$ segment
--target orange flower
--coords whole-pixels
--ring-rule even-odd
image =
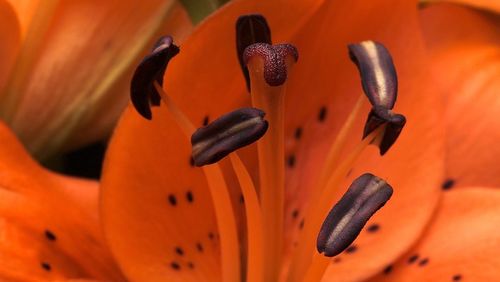
[[[500,244],[498,230],[500,193],[490,186],[497,186],[495,158],[500,155],[493,143],[498,135],[496,112],[494,90],[498,88],[498,61],[492,60],[498,52],[498,16],[451,5],[429,6],[419,14],[413,1],[295,1],[260,1],[241,0],[231,3],[204,22],[181,46],[181,51],[169,64],[164,83],[163,104],[152,109],[152,121],[146,120],[131,106],[124,113],[112,139],[106,159],[99,202],[101,214],[97,215],[97,188],[95,183],[58,176],[40,168],[33,163],[5,127],[1,127],[0,166],[1,170],[3,232],[0,243],[1,277],[8,280],[35,281],[78,279],[149,281],[243,281],[248,274],[251,281],[275,281],[278,276],[294,281],[322,276],[324,281],[354,281],[366,279],[402,281],[459,280],[490,281],[496,277],[500,262],[495,256]],[[285,116],[283,127],[270,127],[260,145],[270,141],[282,128],[285,139],[268,151],[250,146],[235,153],[216,164],[197,169],[190,162],[191,146],[183,131],[193,132],[190,123],[201,125],[237,108],[251,104],[235,51],[234,23],[239,16],[250,12],[261,12],[270,22],[273,42],[290,42],[297,46],[301,58],[287,74],[286,87],[271,88],[255,80],[260,68],[249,65],[252,82],[252,99],[262,91],[285,90]],[[408,122],[400,137],[387,154],[380,158],[377,148],[359,140],[369,108],[361,91],[358,73],[347,55],[346,44],[365,40],[380,41],[390,50],[398,73],[399,95],[395,111],[405,115]],[[395,190],[392,199],[370,221],[353,244],[331,261],[317,254],[314,243],[318,232],[313,224],[327,215],[315,212],[315,207],[338,200],[352,180],[368,170],[388,181]],[[328,197],[318,197],[320,183],[328,183]],[[266,118],[272,126],[278,114],[268,107]],[[282,200],[277,192],[283,180],[286,184]],[[284,178],[280,180],[280,165],[286,165]],[[100,235],[99,224],[104,228],[106,244]],[[461,106],[479,103],[465,112]],[[252,183],[258,184],[259,202]],[[264,202],[264,198],[273,196],[276,200]],[[257,274],[262,270],[266,278],[262,280]],[[465,56],[471,61],[458,61]],[[260,217],[259,208],[267,217]]]
[[[157,36],[158,30],[172,32],[183,38],[192,26],[179,4],[174,0],[164,1],[77,1],[1,0],[0,4],[1,46],[0,53],[2,63],[0,67],[0,114],[32,152],[41,157],[46,157],[61,149],[81,145],[107,136],[126,104],[127,98],[125,84],[130,78],[131,71],[130,66],[149,44],[152,38]]]

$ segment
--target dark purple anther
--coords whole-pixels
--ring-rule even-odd
[[[338,255],[352,244],[359,234],[364,226],[373,214],[384,205],[389,200],[392,195],[393,191],[392,187],[383,180],[376,176],[366,173],[355,180],[337,204],[331,209],[320,230],[317,240],[317,251],[328,257],[332,257]]]
[[[196,166],[202,166],[215,163],[226,156],[230,153],[240,148],[248,145],[258,140],[264,135],[268,128],[268,122],[264,119],[265,113],[259,109],[253,108],[242,108],[224,115],[214,121],[206,126],[195,131],[191,138],[192,148],[192,157]]]
[[[131,101],[138,113],[146,119],[151,120],[152,118],[151,106],[156,106],[160,105],[161,98],[154,85],[156,81],[161,87],[163,84],[163,78],[167,65],[172,58],[179,53],[179,49],[173,42],[172,36],[165,36],[160,38],[154,46],[152,52],[145,57],[136,69],[131,82]]]
[[[364,138],[370,134],[373,130],[377,129],[380,125],[386,124],[386,128],[380,144],[378,144],[380,152],[380,155],[384,155],[396,141],[400,134],[406,122],[406,118],[402,115],[393,113],[393,112],[382,107],[374,107],[370,112],[366,121],[364,130],[363,137]]]
[[[236,42],[237,54],[238,58],[244,77],[246,81],[247,90],[250,91],[250,79],[248,70],[245,63],[244,64],[243,56],[245,49],[249,46],[256,43],[264,43],[271,44],[271,33],[270,29],[266,20],[262,15],[258,14],[247,14],[239,17],[236,23]]]
[[[380,43],[372,41],[364,41],[358,44],[351,44],[348,46],[350,58],[357,66],[361,77],[362,85],[364,91],[369,100],[372,105],[372,109],[366,122],[363,137],[364,138],[380,126],[386,124],[386,128],[383,134],[382,140],[379,145],[381,155],[384,155],[395,142],[400,134],[406,122],[406,118],[402,115],[393,113],[392,110],[395,104],[397,97],[398,86],[397,75],[392,58],[388,50]]]
[[[351,44],[348,46],[350,58],[357,65],[361,78],[362,86],[365,93],[373,106],[382,106],[388,109],[393,109],[397,96],[398,84],[396,71],[389,51],[380,43],[372,41],[365,41],[358,44]]]

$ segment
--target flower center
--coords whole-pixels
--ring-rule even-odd
[[[387,50],[379,43],[367,41],[349,46],[351,58],[359,69],[364,91],[372,105],[361,141],[341,160],[341,151],[345,146],[365,100],[361,94],[326,155],[325,161],[313,186],[309,187],[311,203],[304,212],[304,222],[288,273],[281,273],[283,265],[285,192],[285,130],[284,107],[287,77],[298,58],[297,50],[290,44],[270,45],[270,32],[264,17],[257,15],[242,16],[237,23],[237,46],[242,68],[252,100],[252,108],[239,109],[223,116],[198,130],[162,89],[163,75],[168,62],[179,50],[167,36],[141,64],[134,75],[132,83],[132,100],[139,113],[148,119],[152,118],[150,106],[157,105],[158,95],[192,144],[194,164],[202,167],[212,196],[221,244],[222,281],[241,281],[240,250],[237,228],[228,188],[221,168],[216,162],[228,154],[245,200],[248,246],[245,281],[278,281],[286,277],[287,281],[320,281],[329,263],[327,256],[336,255],[352,243],[369,217],[387,201],[392,193],[392,188],[375,176],[366,174],[356,180],[341,201],[330,211],[340,185],[366,147],[371,144],[379,145],[382,156],[395,141],[405,123],[404,116],[392,113],[396,97],[397,80],[392,60]],[[245,165],[234,151],[258,140],[259,179],[258,192]]]

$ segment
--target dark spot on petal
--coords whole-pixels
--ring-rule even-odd
[[[383,271],[384,274],[388,274],[392,272],[393,268],[393,267],[392,265],[388,265]]]
[[[327,109],[324,105],[323,107],[321,107],[319,112],[318,115],[318,121],[322,122],[326,119],[327,113]]]
[[[106,40],[103,45],[103,50],[107,50],[111,48],[110,47],[113,45],[113,41],[111,40]]]
[[[213,232],[209,232],[208,236],[210,240],[212,240],[216,237],[215,236]]]
[[[200,243],[196,243],[196,248],[200,253],[203,252],[204,248],[203,250],[203,245]]]
[[[334,263],[340,263],[341,262],[341,258],[339,257],[335,257],[333,260]]]
[[[195,166],[194,159],[190,156],[189,162],[191,167],[194,167]]]
[[[175,251],[177,254],[182,256],[183,254],[184,256],[184,252],[182,248],[178,247],[177,248],[176,246]]]
[[[353,245],[350,246],[344,251],[349,254],[356,252],[358,248],[357,246],[353,244]]]
[[[302,219],[299,224],[299,229],[302,229],[304,226],[304,219]]]
[[[408,260],[408,263],[411,264],[418,260],[419,257],[418,254],[414,254],[416,255],[412,255]]]
[[[47,271],[51,271],[52,268],[50,264],[45,262],[43,262],[40,264],[43,269]]]
[[[176,262],[172,262],[170,265],[172,269],[176,270],[180,270],[180,265]]]
[[[209,117],[207,116],[205,116],[203,120],[203,126],[204,126],[208,125],[209,121]]]
[[[192,269],[196,268],[195,267],[194,263],[190,262],[188,262],[187,266],[188,264],[188,268]]]
[[[297,127],[294,134],[295,139],[297,139],[297,140],[301,138],[302,134],[302,129],[301,127]]]
[[[56,241],[57,239],[56,235],[51,231],[50,230],[46,230],[45,233],[45,237],[50,241]]]
[[[177,201],[176,197],[172,194],[171,193],[168,197],[168,199],[169,203],[173,206],[176,206],[177,205]]]
[[[190,191],[189,190],[186,194],[186,198],[189,203],[192,203],[194,201],[194,197],[192,192]]]
[[[452,277],[452,281],[461,281],[462,277],[462,275],[458,274],[457,274]]]
[[[296,160],[294,155],[290,155],[288,158],[287,163],[290,168],[293,168],[295,165]]]
[[[419,266],[424,266],[428,264],[429,260],[428,258],[425,258],[419,261]]]
[[[378,224],[372,224],[368,226],[366,230],[368,230],[366,231],[370,233],[374,233],[376,232],[380,229],[380,225]]]
[[[298,209],[294,209],[292,212],[292,218],[295,219],[297,218],[299,214],[299,210]]]
[[[455,180],[451,179],[448,179],[444,181],[442,185],[442,189],[444,190],[448,190],[454,187],[455,183]]]

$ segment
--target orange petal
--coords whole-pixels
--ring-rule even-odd
[[[52,282],[101,282],[97,280],[81,279],[64,279],[62,280],[55,280]]]
[[[105,229],[112,251],[129,278],[140,281],[160,279],[187,280],[205,279],[216,280],[220,278],[219,245],[217,241],[210,239],[208,234],[217,231],[212,204],[205,179],[201,170],[190,166],[190,145],[164,106],[153,109],[153,121],[143,120],[130,106],[125,112],[116,130],[108,151],[103,176],[102,210]],[[248,99],[235,48],[235,21],[241,13],[260,12],[267,16],[272,27],[274,39],[281,40],[292,32],[290,22],[300,21],[315,4],[308,1],[298,1],[293,6],[284,1],[233,1],[206,20],[181,47],[181,52],[169,65],[165,82],[166,91],[196,125],[201,125],[206,117],[211,120],[233,109]],[[241,205],[239,188],[235,179],[229,180],[236,212],[241,214],[244,210]],[[186,254],[179,256],[176,252],[176,247],[181,247]],[[186,198],[189,191],[195,197],[191,203]],[[177,205],[172,206],[169,195],[175,196]],[[172,262],[179,263],[180,270],[172,268]],[[204,247],[203,253],[197,249],[198,242]],[[194,269],[189,269],[189,261],[195,265]],[[274,13],[278,10],[288,12]]]
[[[66,142],[64,150],[77,148],[93,140],[98,140],[108,137],[112,132],[113,127],[117,124],[118,114],[125,108],[128,101],[131,77],[135,69],[135,64],[133,64],[122,77],[117,80],[107,94],[95,105],[93,110],[95,114],[90,115],[89,118],[81,120],[81,124],[73,133]],[[150,40],[148,46],[152,45],[161,36],[167,34],[171,35],[175,38],[176,42],[181,42],[193,31],[194,27],[185,10],[179,2],[175,1],[169,12],[154,38]],[[143,56],[150,50],[143,50]]]
[[[31,281],[38,281],[56,278],[80,278],[85,277],[121,281],[122,277],[103,244],[103,239],[100,233],[97,214],[97,182],[59,176],[47,171],[34,162],[6,126],[0,124],[0,188],[0,220],[2,224],[0,240],[0,276]]]
[[[29,26],[33,19],[33,17],[39,4],[40,0],[7,0],[14,8],[21,27],[21,33],[23,38],[25,37]]]
[[[490,186],[500,186],[500,176],[497,169],[500,156],[500,149],[497,143],[500,138],[500,100],[498,96],[500,85],[500,31],[500,17],[476,10],[452,5],[433,5],[421,10],[421,21],[425,32],[425,36],[433,62],[433,73],[438,84],[441,88],[446,103],[445,114],[447,127],[446,176],[454,180],[457,186],[483,185]]]
[[[174,4],[175,0],[134,1],[69,1],[60,1],[56,6],[52,1],[50,5],[44,1],[38,4],[34,19],[29,27],[22,51],[11,79],[2,98],[2,111],[8,122],[31,151],[43,155],[49,154],[59,147],[76,131],[81,120],[89,119],[98,114],[93,108],[103,100],[109,101],[106,95],[115,82],[128,68],[153,37]],[[115,104],[124,105],[125,96],[123,92],[109,92],[117,94]],[[123,109],[116,106],[113,112],[107,107],[107,112],[117,117]]]
[[[500,247],[500,225],[496,223],[500,222],[500,192],[497,188],[471,187],[470,188],[457,190],[446,193],[435,217],[425,234],[416,246],[398,261],[386,270],[386,274],[379,275],[374,281],[497,281],[500,267],[500,259],[498,259],[498,251]]]
[[[19,23],[13,8],[7,1],[0,1],[0,42],[3,42],[0,45],[0,61],[2,62],[0,65],[0,94],[3,89],[13,66],[15,59],[20,47],[21,38],[21,34]]]
[[[463,5],[481,9],[499,14],[500,12],[500,2],[496,0],[421,0],[420,3],[425,4],[432,4],[447,3]]]

